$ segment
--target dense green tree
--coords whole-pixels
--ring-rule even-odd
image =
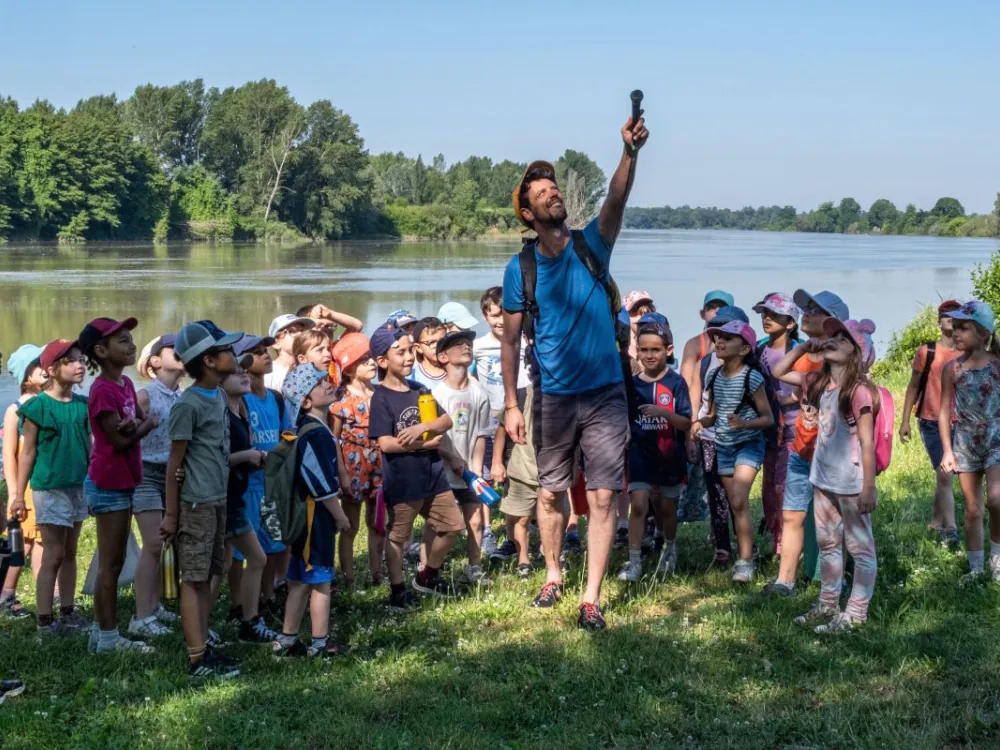
[[[21,171],[21,119],[17,103],[11,98],[0,98],[0,241],[14,228],[15,222],[19,217],[21,200],[18,187],[18,178]]]
[[[149,147],[169,174],[180,167],[193,165],[198,161],[200,141],[208,105],[208,97],[202,79],[184,81],[173,86],[156,86],[148,84],[136,88],[132,96],[123,105],[124,117],[133,134],[140,142]]]
[[[860,204],[852,197],[842,199],[837,209],[837,231],[842,233],[847,231],[861,219],[862,211]]]
[[[938,200],[930,212],[930,216],[940,219],[949,220],[966,215],[961,203],[956,198],[945,197]]]
[[[899,212],[895,205],[890,201],[886,199],[877,199],[871,206],[867,214],[869,225],[880,230],[887,226],[892,226],[898,218]]]

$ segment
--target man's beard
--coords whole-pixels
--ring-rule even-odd
[[[549,210],[547,216],[536,217],[538,223],[547,228],[559,228],[564,224],[568,216],[564,203]]]

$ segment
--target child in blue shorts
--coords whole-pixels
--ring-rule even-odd
[[[337,656],[346,650],[329,639],[330,591],[334,577],[335,533],[350,529],[350,523],[340,504],[336,444],[326,419],[329,408],[336,401],[336,391],[326,372],[307,362],[297,366],[288,373],[281,389],[288,409],[299,415],[296,457],[297,465],[296,497],[307,504],[307,525],[304,533],[290,543],[290,561],[287,573],[288,591],[282,632],[273,645],[275,655],[282,656]],[[312,639],[308,646],[297,638],[307,603],[310,608]]]

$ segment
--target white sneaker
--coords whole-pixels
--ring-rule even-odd
[[[670,576],[675,572],[677,564],[677,555],[678,557],[676,541],[669,544],[665,544],[660,556],[656,571],[658,575]]]
[[[484,557],[488,558],[497,552],[497,548],[498,546],[494,535],[491,531],[490,533],[484,533],[482,540],[482,553]]]
[[[138,620],[134,615],[131,619],[128,628],[128,633],[132,635],[146,637],[167,635],[171,633],[171,629],[159,621],[155,614]]]
[[[834,616],[830,622],[816,626],[813,632],[823,635],[835,635],[849,632],[864,622],[852,618],[845,613],[841,612]]]
[[[102,647],[99,642],[95,653],[131,652],[145,654],[151,654],[156,652],[154,648],[140,641],[135,641],[122,637],[120,634],[117,639],[111,647]]]
[[[479,586],[486,587],[493,585],[493,581],[485,574],[481,566],[465,565],[463,573],[463,578],[466,583]]]
[[[837,607],[828,607],[817,601],[807,612],[802,615],[796,617],[793,621],[795,625],[807,625],[824,620],[831,620],[837,617],[841,614]]]
[[[631,582],[638,582],[642,576],[642,566],[641,562],[633,562],[629,561],[623,568],[619,574],[618,579],[622,581]]]
[[[407,544],[404,548],[404,554],[406,558],[413,559],[418,559],[420,555],[420,542],[415,541]]]
[[[994,582],[1000,583],[1000,555],[990,555],[989,563],[992,576]]]
[[[164,624],[170,625],[179,622],[180,616],[164,608],[162,604],[160,604],[154,614],[157,620]]]
[[[748,560],[738,559],[734,565],[732,579],[733,583],[749,583],[753,578],[755,574],[755,565],[753,560]]]

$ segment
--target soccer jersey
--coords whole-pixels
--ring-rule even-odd
[[[675,429],[664,416],[646,416],[639,413],[631,425],[631,440],[629,448],[629,480],[659,486],[676,485],[682,483],[686,475],[685,434]],[[687,385],[681,376],[669,368],[660,379],[650,382],[638,376],[634,377],[634,382],[638,406],[652,405],[669,410],[679,415],[691,418],[692,409]]]

